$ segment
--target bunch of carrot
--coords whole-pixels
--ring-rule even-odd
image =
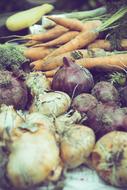
[[[98,20],[94,20],[83,22],[76,19],[64,18],[52,16],[46,17],[54,22],[55,22],[55,26],[48,30],[44,33],[40,34],[32,34],[23,37],[29,40],[35,44],[31,47],[26,49],[24,53],[27,58],[31,59],[31,65],[34,70],[42,70],[45,74],[45,75],[51,79],[59,68],[63,63],[63,57],[67,57],[73,59],[78,64],[85,67],[90,69],[94,67],[100,67],[108,69],[115,68],[127,68],[127,53],[121,51],[120,53],[116,52],[110,52],[111,48],[110,42],[106,40],[99,40],[99,34],[110,26],[117,20],[121,18],[127,12],[127,8],[124,8],[113,15],[113,16],[103,23],[102,21]],[[124,50],[127,50],[127,39],[124,39],[121,41],[121,45]]]

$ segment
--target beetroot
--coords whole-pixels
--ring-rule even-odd
[[[61,91],[65,92],[71,96],[72,97],[76,96],[81,93],[86,92],[88,92],[93,88],[94,82],[92,74],[87,69],[80,66],[76,64],[72,61],[66,58],[63,58],[64,64],[56,73],[53,78],[52,85],[52,89],[56,91]]]
[[[86,93],[83,93],[75,97],[72,101],[72,105],[71,107],[75,110],[79,111],[81,113],[86,113],[90,110],[94,108],[97,104],[98,102],[96,98],[90,94]]]
[[[15,109],[25,109],[27,103],[28,97],[28,93],[27,88],[23,81],[22,81],[14,76],[13,77],[13,73],[8,71],[0,71],[0,104],[13,105]]]
[[[111,131],[125,128],[125,125],[124,120],[126,116],[127,118],[127,108],[119,108],[112,106],[107,105],[105,104],[99,103],[96,107],[89,111],[88,110],[87,117],[87,122],[86,120],[87,125],[93,129],[97,135],[98,136],[100,137],[105,134]]]
[[[98,82],[94,87],[92,90],[92,95],[96,97],[99,100],[97,101],[102,101],[100,102],[105,103],[109,105],[119,105],[119,94],[117,90],[110,82],[102,81],[100,82]]]

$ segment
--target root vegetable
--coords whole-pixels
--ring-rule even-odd
[[[65,33],[59,37],[46,43],[39,44],[34,47],[41,47],[39,46],[44,47],[50,47],[59,46],[64,44],[68,42],[78,35],[80,33],[76,31],[69,31]]]
[[[58,70],[60,68],[57,68],[55,69],[43,72],[46,77],[53,77]]]
[[[24,82],[15,76],[14,75],[12,72],[6,71],[0,71],[0,104],[12,105],[17,109],[25,109],[28,101],[28,91],[26,86]]]
[[[103,81],[96,83],[96,84],[92,90],[92,95],[96,97],[98,100],[99,101],[103,102],[101,103],[106,103],[108,105],[120,105],[120,99],[119,94],[117,90],[110,82]]]
[[[51,16],[47,16],[47,18],[53,21],[57,24],[65,27],[66,28],[70,29],[71,30],[82,31],[83,30],[83,26],[84,26],[82,22],[76,19],[72,19],[59,17]]]
[[[93,28],[93,29],[85,31],[84,31],[80,33],[75,38],[68,42],[64,45],[61,46],[49,55],[47,58],[57,56],[63,53],[68,52],[75,50],[80,49],[84,47],[95,40],[98,36],[99,34],[100,33],[96,31],[96,33],[94,29],[98,27],[99,25],[100,27],[100,23],[97,23],[96,27],[95,24]],[[45,59],[46,61],[46,58]]]
[[[50,116],[51,116],[55,117],[60,115],[67,111],[69,109],[71,101],[70,97],[65,93],[58,91],[54,92],[50,92],[42,95],[39,95],[39,97],[36,97],[33,103],[30,108],[30,112],[39,112],[45,115]]]
[[[96,26],[94,23],[93,28],[91,26],[91,29],[81,32],[80,34],[70,41],[64,45],[60,47],[53,52],[49,55],[51,57],[59,55],[63,53],[78,49],[82,48],[86,46],[95,40],[99,35],[99,33],[105,30],[112,24],[116,21],[118,20],[126,14],[127,10],[127,8],[122,8],[113,15],[106,21],[102,24],[101,21],[96,23]]]
[[[97,68],[102,68],[110,71],[116,69],[114,70],[118,69],[116,70],[126,69],[127,65],[127,54],[123,53],[125,54],[120,53],[122,54],[117,54],[106,56],[91,58],[85,58],[78,60],[75,61],[75,63],[80,65],[88,69]]]
[[[101,178],[106,182],[112,185],[123,188],[127,187],[127,169],[126,171],[127,165],[127,133],[125,132],[115,131],[109,133],[104,136],[97,142],[95,147],[92,153],[92,162],[95,169]]]
[[[112,48],[111,49],[111,45],[110,41],[106,40],[96,40],[96,41],[92,43],[89,45],[88,46],[89,49],[96,48],[101,48],[107,50],[111,50]],[[126,50],[127,50],[127,39],[122,39],[121,42],[121,44],[120,44],[123,49]]]
[[[105,104],[99,103],[96,107],[91,110],[90,109],[87,113],[87,121],[85,121],[85,125],[86,124],[93,129],[95,133],[97,138],[99,138],[105,134],[112,131],[117,130],[123,130],[125,126],[124,120],[127,114],[127,108],[119,108],[115,106],[103,105]]]
[[[27,48],[24,52],[24,56],[29,59],[33,61],[40,59],[42,59],[52,52],[54,50],[52,49],[41,47],[35,47],[37,48],[30,47],[32,48]]]
[[[33,68],[35,70],[51,70],[63,65],[63,58],[66,57],[74,60],[77,59],[83,58],[88,56],[88,51],[84,49],[80,49],[78,50],[72,51],[65,53],[62,54],[54,57],[50,59],[50,58],[45,61],[41,60],[39,60],[35,61],[30,64]]]
[[[40,60],[32,62],[31,65],[32,66],[34,70],[51,70],[63,65],[64,64],[63,62],[63,58],[66,57],[71,59],[75,61],[75,60],[79,60],[83,58],[96,57],[103,56],[107,56],[105,55],[109,54],[102,49],[96,49],[98,48],[90,50],[85,49],[81,49],[64,53],[60,55],[50,58],[45,61]]]
[[[81,94],[77,96],[72,100],[72,104],[71,105],[72,109],[79,111],[81,113],[87,113],[87,112],[95,107],[96,107],[96,106],[98,102],[96,98],[90,94],[85,93],[81,93]]]
[[[44,33],[40,34],[34,34],[28,35],[23,37],[23,39],[28,39],[38,41],[46,42],[46,41],[54,39],[58,37],[68,31],[68,29],[62,26],[58,25],[55,26],[55,27],[49,30]]]

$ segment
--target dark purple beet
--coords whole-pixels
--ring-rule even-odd
[[[120,99],[123,107],[127,106],[127,86],[124,86],[126,87],[121,88],[119,92],[120,94]]]
[[[22,81],[14,76],[13,77],[13,73],[8,71],[0,71],[0,104],[13,105],[15,109],[25,109],[27,103],[28,97],[28,93],[27,88],[23,81]]]
[[[54,76],[53,79],[52,84],[52,88],[53,90],[62,91],[67,93],[72,97],[76,96],[81,93],[85,92],[89,92],[93,87],[94,86],[94,82],[92,74],[87,69],[80,66],[76,64],[71,60],[66,59],[68,58],[63,58],[64,64],[57,72]]]
[[[87,112],[95,107],[96,107],[96,106],[98,103],[97,99],[93,96],[91,94],[85,93],[83,93],[75,97],[72,101],[72,105],[71,107],[75,110],[79,111],[81,113],[87,113]]]
[[[119,105],[120,100],[118,91],[117,90],[110,82],[102,81],[100,82],[98,82],[94,87],[92,90],[92,95],[96,97],[99,100],[97,101],[102,101],[100,102],[105,103],[109,105]]]
[[[105,104],[99,103],[96,107],[91,110],[87,112],[87,125],[93,129],[97,135],[98,136],[100,137],[109,132],[114,130],[123,129],[124,127],[124,121],[125,115],[127,118],[127,108],[119,108],[112,106],[107,105]]]

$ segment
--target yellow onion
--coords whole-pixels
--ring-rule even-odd
[[[19,134],[18,133],[18,129],[24,121],[24,118],[18,113],[20,112],[15,111],[13,107],[14,106],[10,106],[2,105],[0,109],[0,137],[2,140],[6,140],[9,141],[16,138]]]
[[[80,125],[76,124],[78,125],[73,125],[69,127],[67,131],[66,129],[61,137],[60,135],[60,146],[61,158],[66,168],[75,168],[84,163],[87,164],[88,160],[88,158],[90,155],[94,147],[95,143],[95,137],[94,133],[92,129],[87,127],[87,126]]]
[[[37,95],[42,94],[46,91],[49,91],[50,89],[50,82],[43,73],[38,71],[39,72],[32,72],[27,74],[26,77],[26,83],[27,85],[30,89],[33,96],[36,96],[34,95],[39,96]]]
[[[71,102],[71,100],[69,96],[65,93],[63,92],[57,91],[55,92],[50,92],[45,94],[41,94],[37,97],[35,99],[33,102],[33,103],[30,108],[30,112],[39,112],[48,116],[58,116],[62,114],[67,111],[70,106]]]
[[[21,137],[13,142],[11,146],[10,153],[7,165],[7,169],[6,173],[9,180],[12,185],[17,189],[24,189],[31,188],[47,180],[58,180],[59,177],[61,173],[62,168],[60,164],[59,149],[56,142],[54,135],[48,130],[39,124],[36,124],[37,129],[33,132],[29,131],[24,132]]]
[[[102,179],[112,185],[123,188],[126,187],[127,189],[127,134],[126,132],[118,131],[114,131],[105,135],[100,139],[97,142],[91,156],[92,160],[92,163],[94,168]]]

